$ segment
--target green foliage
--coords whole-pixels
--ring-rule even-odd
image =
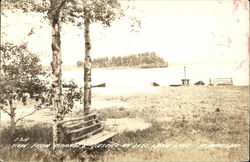
[[[52,11],[59,10],[57,11],[61,11],[63,6],[70,0],[35,0],[37,1],[31,0],[17,0],[19,1],[13,0],[3,0],[5,1],[1,1],[1,6],[3,11],[8,10],[21,10],[26,13],[29,12],[34,12],[46,14],[44,16],[44,18],[50,18],[51,16]],[[4,12],[1,13],[5,14]]]
[[[71,112],[74,106],[75,101],[80,101],[82,99],[83,95],[83,93],[82,88],[79,88],[75,82],[71,81],[68,83],[63,84],[64,90],[63,92],[64,96],[63,104],[62,106],[64,107],[63,112],[64,110],[63,114],[65,115],[70,112]]]
[[[6,14],[5,11],[10,10],[12,11],[17,10],[21,10],[26,13],[29,12],[47,13],[49,13],[48,12],[50,8],[49,4],[50,4],[49,0],[35,0],[37,1],[31,0],[17,0],[19,1],[13,0],[5,0],[1,1],[1,6],[2,14],[4,15]]]
[[[121,6],[118,0],[34,0],[17,0],[19,1],[13,0],[5,0],[1,2],[2,15],[3,13],[4,15],[6,10],[16,10],[18,9],[24,12],[32,12],[43,13],[44,17],[51,20],[53,14],[59,13],[61,22],[69,22],[74,24],[80,27],[83,25],[84,21],[88,21],[90,23],[99,22],[106,26],[110,26],[113,21],[118,18],[124,15],[124,11]]]
[[[152,68],[167,67],[168,65],[168,63],[164,61],[162,57],[157,56],[155,52],[144,52],[146,53],[142,53],[135,55],[126,56],[122,57],[120,56],[108,58],[108,57],[101,58],[95,59],[93,61],[93,67],[96,68],[118,67],[127,67],[146,68]],[[79,62],[78,65],[80,65]]]
[[[118,1],[118,0],[73,0],[65,6],[63,11],[65,11],[61,13],[64,15],[65,20],[75,23],[78,26],[82,26],[83,21],[87,21],[90,23],[99,22],[103,24],[105,26],[110,26],[112,22],[113,21],[118,18],[124,15],[124,11],[122,10],[121,5]]]
[[[6,43],[1,46],[1,67],[0,94],[1,92],[0,100],[0,104],[6,105],[7,101],[18,100],[23,102],[23,104],[27,104],[26,103],[27,96],[38,101],[44,99],[44,94],[47,90],[46,84],[48,83],[45,80],[46,74],[43,70],[39,59],[36,55],[32,54],[27,50],[27,46],[25,44],[18,46],[10,43]]]

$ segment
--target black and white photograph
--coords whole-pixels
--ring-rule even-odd
[[[0,104],[0,162],[88,162],[92,161],[117,162],[218,162],[249,161],[249,58],[250,54],[249,15],[249,0],[244,0],[1,0]]]

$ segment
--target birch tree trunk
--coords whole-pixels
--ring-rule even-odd
[[[55,150],[55,144],[60,143],[62,139],[59,139],[60,135],[59,122],[64,119],[63,118],[62,96],[63,98],[62,89],[62,78],[61,66],[62,62],[61,57],[61,51],[60,32],[60,20],[59,22],[60,14],[60,10],[52,7],[56,5],[52,5],[51,15],[52,35],[52,60],[51,64],[53,77],[53,81],[52,85],[53,89],[53,101],[54,115],[53,136],[53,147]]]
[[[91,46],[89,30],[89,24],[90,24],[88,20],[85,20],[84,24],[84,28],[85,46],[85,54],[84,71],[84,115],[88,114],[90,113],[91,103],[91,70],[92,66],[91,55]]]
[[[2,67],[2,52],[0,52],[0,84],[2,81],[2,70],[3,72]],[[1,104],[0,107],[0,128],[2,124],[1,123]]]

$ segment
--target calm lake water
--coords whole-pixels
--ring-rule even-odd
[[[170,66],[166,68],[142,69],[92,69],[92,83],[97,84],[106,83],[106,87],[132,87],[149,86],[151,82],[155,82],[161,85],[181,84],[181,79],[184,78],[184,66]],[[189,80],[190,78],[190,84],[193,84],[200,80],[208,84],[209,82],[209,78],[213,77],[224,78],[233,78],[234,85],[248,85],[248,72],[246,71],[241,72],[232,66],[226,65],[215,65],[211,66],[203,65],[195,65],[191,66],[186,66],[186,75]],[[83,85],[83,69],[76,70],[63,70],[63,80],[66,81],[74,80],[78,85]]]

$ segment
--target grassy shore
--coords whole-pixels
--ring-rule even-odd
[[[146,122],[151,124],[151,126],[141,130],[130,130],[124,131],[113,138],[111,144],[119,145],[119,147],[113,147],[99,151],[95,150],[88,153],[82,150],[70,149],[59,150],[55,152],[50,149],[33,149],[29,148],[19,149],[13,149],[8,141],[8,129],[1,130],[1,138],[0,159],[8,161],[35,161],[39,160],[58,161],[71,161],[75,160],[102,161],[247,161],[248,157],[249,137],[249,87],[225,86],[214,87],[202,86],[192,86],[188,87],[158,87],[153,91],[118,94],[93,93],[93,102],[98,101],[104,101],[126,103],[128,107],[119,104],[100,109],[93,107],[93,111],[99,113],[100,119],[105,122],[109,119],[121,119],[125,118],[130,119],[138,118]],[[38,126],[28,126],[28,123],[23,122],[24,126],[19,129],[26,130],[19,133],[19,137],[28,136],[35,141],[49,142],[51,135],[47,126],[41,124]],[[79,109],[75,109],[69,116],[76,117],[80,114]],[[32,134],[32,132],[41,132],[37,134],[41,139]],[[23,152],[31,156],[21,155]],[[33,127],[39,128],[39,131]]]

